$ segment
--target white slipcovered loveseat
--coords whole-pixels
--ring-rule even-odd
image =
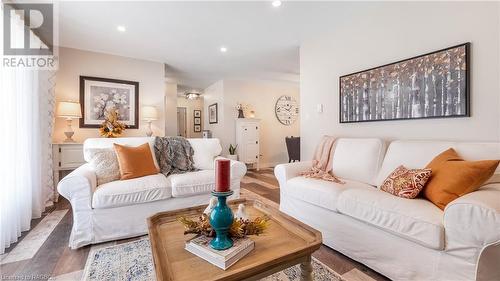
[[[432,141],[393,141],[388,145],[380,139],[345,139],[337,139],[333,159],[333,172],[345,181],[344,185],[315,179],[299,177],[298,173],[311,167],[311,161],[278,165],[275,169],[275,174],[279,181],[281,197],[280,210],[321,231],[324,244],[368,266],[394,280],[500,280],[500,190],[499,171],[479,190],[463,196],[451,202],[443,211],[425,199],[403,199],[384,192],[377,188],[389,174],[401,164],[409,168],[423,168],[438,154],[451,147],[466,160],[500,159],[500,143],[467,143]]]
[[[60,181],[58,185],[58,190],[61,195],[68,199],[71,204],[73,212],[73,226],[69,242],[69,246],[74,249],[85,245],[126,238],[146,234],[147,230],[146,218],[158,212],[179,209],[208,203],[215,183],[214,161],[221,152],[221,146],[218,139],[188,139],[194,150],[194,166],[200,171],[170,175],[166,178],[162,173],[133,179],[115,181],[96,186],[96,175],[89,163],[83,165],[72,172]],[[87,139],[83,145],[85,161],[90,162],[88,149],[95,148],[112,148],[114,143],[125,145],[136,146],[148,142],[154,154],[154,137],[137,137],[135,138],[116,138],[112,139],[96,138]],[[246,174],[246,167],[243,163],[231,160],[231,188],[235,193],[229,198],[234,199],[239,198],[240,184],[241,178]]]

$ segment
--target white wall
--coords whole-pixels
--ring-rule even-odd
[[[177,136],[178,131],[177,130],[177,84],[168,82],[165,85],[165,136]]]
[[[177,107],[185,107],[187,116],[186,120],[187,124],[187,138],[202,138],[202,132],[194,132],[194,110],[201,110],[201,120],[202,118],[201,128],[203,131],[203,122],[205,117],[203,113],[203,105],[204,103],[202,98],[194,100],[190,100],[183,97],[177,97]]]
[[[203,121],[202,119],[204,130],[211,130],[213,138],[219,138],[223,147],[223,153],[224,155],[230,141],[229,136],[224,133],[225,124],[224,117],[225,113],[223,109],[224,101],[224,82],[220,80],[208,87],[203,91]],[[208,107],[216,102],[218,106],[218,123],[214,124],[209,124],[208,113]]]
[[[317,14],[318,21],[310,23],[316,31],[302,40],[300,50],[300,75],[302,158],[310,158],[317,143],[322,135],[326,134],[342,137],[380,137],[386,139],[426,139],[498,141],[500,137],[500,117],[499,108],[500,102],[499,12],[498,3],[447,2],[403,3],[388,2],[384,3],[343,3],[345,9],[344,18],[327,17]],[[459,44],[471,41],[471,118],[466,118],[390,121],[349,124],[338,124],[338,82],[339,76],[381,65]],[[317,104],[324,104],[324,112],[321,114],[316,112]],[[324,9],[320,13],[328,14],[335,11]]]
[[[215,128],[214,137],[220,138],[223,145],[223,154],[228,154],[228,148],[230,143],[235,144],[235,122],[238,115],[236,108],[236,104],[241,103],[249,106],[249,109],[244,114],[248,114],[250,110],[255,111],[255,118],[261,119],[261,141],[260,139],[261,166],[266,167],[273,166],[279,163],[284,163],[289,161],[284,138],[287,136],[299,136],[300,132],[300,124],[299,120],[290,126],[282,125],[276,118],[274,109],[277,99],[283,95],[288,95],[294,97],[300,104],[299,89],[299,85],[295,83],[277,81],[257,80],[239,80],[229,79],[219,83],[223,84],[222,91],[219,90],[217,97],[222,93],[222,99],[219,99],[223,105],[219,104],[219,118],[223,120],[218,126],[211,125],[211,128]],[[205,97],[212,97],[214,92],[210,92],[210,88],[205,91]],[[211,101],[205,100],[205,111]],[[224,111],[221,118],[221,110]]]
[[[162,63],[153,62],[106,54],[68,48],[59,48],[59,54],[60,58],[59,67],[56,78],[56,85],[55,92],[57,101],[79,101],[79,76],[90,76],[126,80],[135,81],[139,81],[139,107],[146,105],[151,105],[156,107],[159,112],[159,120],[153,121],[152,125],[154,134],[160,136],[164,135],[164,87],[164,67]],[[92,137],[99,137],[98,129],[87,129],[79,128],[78,120],[73,120],[73,128],[75,132],[73,139],[78,142],[81,142],[87,138]],[[53,142],[58,142],[64,140],[65,120],[61,118],[56,118],[53,137]],[[139,124],[139,129],[126,129],[123,136],[146,136],[146,123],[140,119]]]

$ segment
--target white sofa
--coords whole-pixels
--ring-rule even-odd
[[[147,227],[146,218],[158,212],[179,209],[208,203],[215,182],[214,161],[221,152],[221,146],[218,139],[188,139],[194,150],[194,165],[199,171],[182,174],[177,174],[166,177],[162,174],[152,175],[134,179],[113,181],[96,187],[96,175],[89,163],[84,164],[59,181],[58,190],[61,195],[68,199],[71,204],[73,212],[73,226],[69,242],[69,246],[74,249],[85,245],[120,239],[142,235],[147,233]],[[114,143],[125,145],[135,146],[148,142],[154,154],[154,137],[138,137],[134,138],[117,138],[113,139],[97,138],[86,139],[83,146],[85,161],[90,162],[88,148],[111,148]],[[230,199],[239,199],[240,181],[246,172],[246,167],[243,163],[231,160],[231,188],[234,192]]]
[[[333,157],[333,172],[346,181],[345,185],[297,176],[311,166],[311,161],[278,165],[274,170],[280,184],[280,210],[321,231],[324,244],[364,264],[394,280],[500,280],[500,194],[499,171],[479,190],[454,200],[443,211],[425,199],[403,199],[377,189],[390,172],[400,165],[412,168],[422,168],[443,150],[453,147],[465,160],[500,159],[500,143],[466,143],[431,141],[393,141],[386,147],[386,143],[379,139],[338,139]]]

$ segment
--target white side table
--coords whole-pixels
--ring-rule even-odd
[[[57,185],[60,179],[61,175],[61,171],[70,171],[75,169],[84,164],[85,162],[83,154],[83,143],[52,143],[53,167],[53,171],[54,193],[55,198],[54,199],[57,203],[59,195],[57,191]]]

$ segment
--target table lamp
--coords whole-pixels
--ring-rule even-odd
[[[147,130],[146,133],[148,137],[151,137],[153,134],[151,125],[152,121],[158,120],[158,113],[156,107],[152,106],[143,106],[142,109],[142,120],[146,121],[148,124]]]
[[[56,113],[58,117],[66,118],[67,127],[64,133],[66,136],[66,140],[65,138],[64,142],[76,142],[71,138],[74,134],[74,132],[71,125],[73,119],[83,118],[82,117],[80,104],[77,102],[59,102],[57,106],[57,108]]]

